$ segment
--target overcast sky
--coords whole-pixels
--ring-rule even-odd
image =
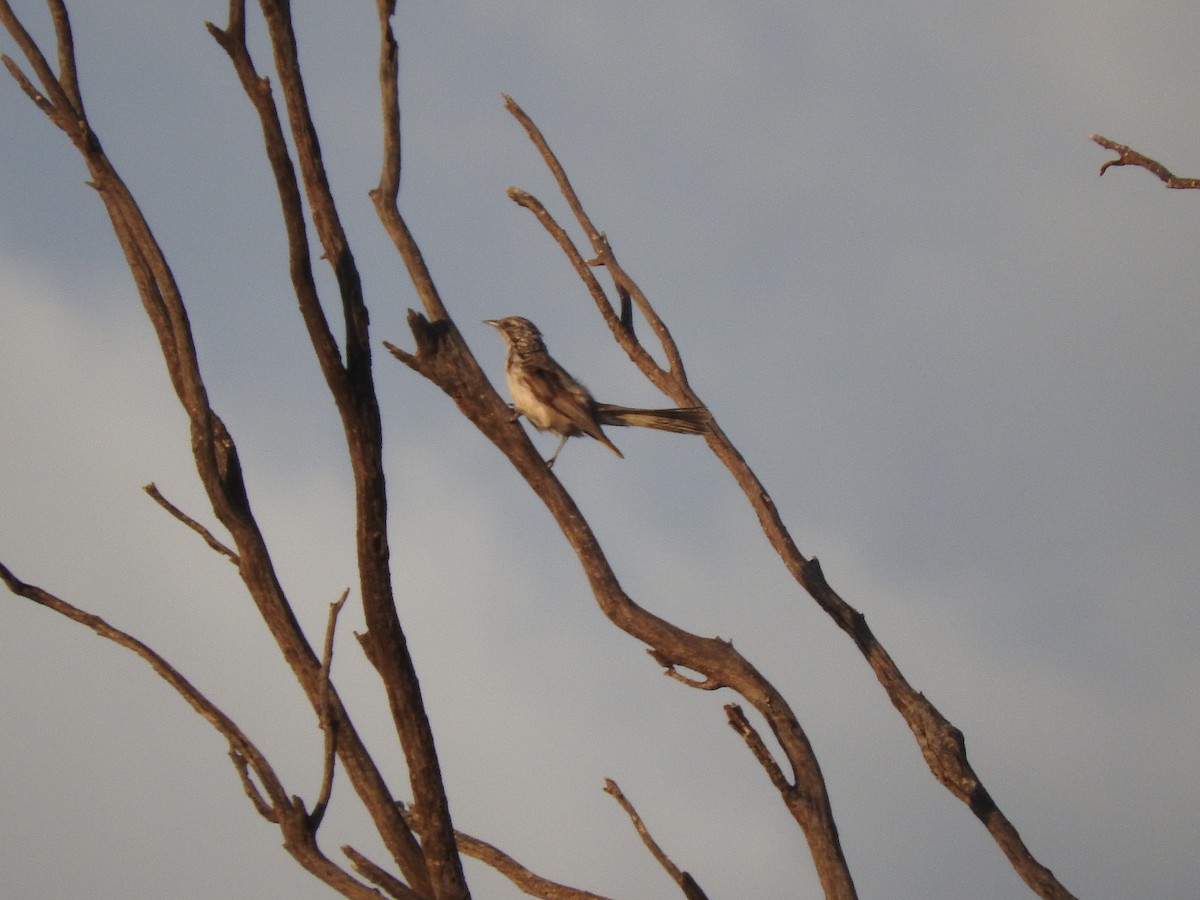
[[[868,621],[907,677],[965,732],[971,762],[1035,854],[1080,898],[1195,898],[1200,878],[1200,486],[1198,194],[1168,191],[1143,170],[1096,171],[1109,155],[1086,139],[1091,131],[1137,146],[1183,175],[1200,175],[1200,11],[1184,1],[819,3],[406,3],[398,16],[405,151],[402,204],[450,311],[496,384],[502,381],[503,343],[480,319],[520,313],[539,323],[554,354],[605,401],[662,404],[618,350],[560,252],[503,190],[515,183],[567,214],[500,93],[509,92],[541,125],[598,225],[675,332],[695,387],[768,487],[800,547]],[[734,697],[679,686],[599,613],[566,543],[506,460],[430,385],[380,352],[375,369],[384,407],[397,601],[422,677],[458,827],[502,847],[544,876],[617,897],[675,896],[602,784],[615,778],[668,852],[716,898],[817,897],[806,844],[720,709]],[[148,641],[232,716],[309,803],[319,784],[320,739],[309,711],[229,566],[140,492],[150,480],[193,516],[213,522],[191,465],[186,424],[108,223],[76,152],[11,82],[0,87],[0,557],[13,571]],[[224,2],[72,4],[83,90],[94,127],[155,228],[183,289],[213,402],[238,441],[253,503],[294,606],[315,643],[330,603],[353,581],[351,482],[339,427],[291,297],[276,204],[250,106],[202,21],[224,21]],[[821,757],[848,860],[863,898],[1022,898],[1030,896],[978,821],[932,779],[908,731],[850,642],[787,577],[734,485],[698,439],[618,431],[623,461],[593,442],[571,442],[555,470],[589,517],[626,588],[645,607],[701,634],[727,637],[786,694]],[[132,655],[30,602],[0,596],[0,884],[5,898],[320,898],[331,892],[296,866],[246,800],[219,737]],[[328,167],[368,290],[374,338],[410,345],[403,313],[419,303],[368,202],[380,159],[374,5],[295,2],[302,56]],[[351,605],[343,616],[334,678],[400,797],[408,790],[383,698],[352,636],[362,617]],[[382,859],[340,776],[321,842],[332,856],[346,842]],[[467,872],[476,897],[521,896],[473,862]],[[50,33],[41,3],[12,3],[43,41]]]

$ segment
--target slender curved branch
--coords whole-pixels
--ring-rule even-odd
[[[1176,176],[1160,163],[1125,145],[1115,142],[1094,133],[1090,137],[1097,144],[1118,154],[1116,158],[1109,160],[1102,164],[1099,173],[1102,177],[1109,168],[1129,165],[1144,168],[1163,181],[1167,188],[1176,189],[1200,189],[1200,178],[1181,178]]]
[[[740,706],[736,704],[727,704],[725,708],[730,726],[745,742],[766,773],[773,786],[783,794],[795,790],[795,786],[788,782],[782,771],[759,734],[749,722]]]
[[[232,759],[248,795],[261,815],[267,820],[280,826],[284,834],[286,848],[303,867],[347,897],[365,898],[378,896],[324,856],[316,845],[302,801],[289,795],[266,758],[233,721],[152,648],[123,630],[113,627],[102,618],[77,607],[38,586],[23,581],[0,562],[0,581],[14,594],[36,603],[90,629],[98,635],[132,652],[144,661],[228,742]],[[249,770],[253,771],[257,785],[250,779]]]
[[[413,891],[388,872],[349,845],[345,845],[341,848],[343,852],[351,861],[355,869],[366,879],[376,885],[388,895],[399,900],[424,900],[424,898]]]
[[[290,805],[287,793],[264,756],[234,722],[153,649],[127,632],[112,626],[102,618],[77,607],[38,586],[22,581],[4,564],[0,561],[0,579],[11,593],[36,603],[90,629],[98,635],[132,652],[148,664],[154,672],[168,684],[204,719],[228,741],[232,750],[251,766],[267,794],[269,807],[277,811]]]
[[[384,683],[397,733],[404,753],[414,799],[430,811],[419,848],[404,825],[402,837],[405,876],[416,886],[429,878],[435,897],[464,898],[468,893],[453,841],[453,830],[434,740],[407,643],[396,612],[389,561],[386,485],[382,457],[382,423],[372,375],[368,316],[360,278],[331,193],[301,73],[298,49],[286,1],[261,0],[303,185],[326,261],[333,267],[341,297],[346,333],[345,363],[341,360],[322,310],[311,268],[300,189],[268,83],[257,73],[246,46],[243,16],[231,15],[229,28],[209,30],[227,53],[259,116],[281,203],[288,240],[293,285],[319,361],[342,420],[356,485],[357,551],[362,601],[367,629],[360,641]]]
[[[52,106],[51,117],[72,139],[88,167],[92,183],[106,207],[144,307],[156,333],[173,387],[190,420],[193,452],[198,473],[216,516],[232,537],[239,561],[239,572],[264,621],[315,711],[327,705],[339,731],[338,753],[350,779],[405,877],[422,895],[435,896],[423,851],[395,809],[395,801],[334,690],[326,694],[319,661],[308,643],[282,590],[265,542],[250,507],[234,440],[208,401],[184,304],[169,265],[134,199],[101,148],[82,108],[76,109],[34,43],[13,16],[5,0],[0,0],[0,20],[15,34]],[[363,595],[379,601],[381,582],[390,604],[390,580],[386,575],[387,548],[381,524],[387,508],[370,504],[370,515],[360,514],[359,531],[360,557],[367,554],[374,563],[365,569]],[[299,820],[285,818],[281,823],[290,845],[304,848],[307,838]],[[58,28],[60,59],[74,59],[68,29]],[[231,0],[231,30],[242,18],[243,3]],[[369,466],[359,467],[366,455],[354,458],[356,474],[374,475]],[[383,497],[381,478],[374,489],[360,492],[376,499]],[[364,602],[371,626],[373,611],[389,604],[377,601],[373,607]],[[359,353],[357,373],[370,372]],[[405,716],[419,712],[419,703],[406,706]],[[342,877],[330,870],[317,874],[325,879]],[[374,397],[365,400],[356,393],[355,400],[369,407]],[[325,352],[319,339],[314,341],[319,357]],[[73,73],[73,62],[59,65]],[[452,891],[438,896],[460,896]]]
[[[680,888],[687,900],[707,900],[707,896],[689,873],[678,868],[662,849],[650,834],[648,829],[632,804],[625,796],[614,780],[606,777],[604,790],[618,802],[630,819],[639,836],[654,858]]]
[[[263,797],[249,770],[249,762],[244,755],[235,748],[230,747],[229,756],[243,786],[244,792],[258,813],[266,820],[274,824],[280,824],[280,818],[276,811]]]
[[[335,769],[337,738],[337,721],[331,713],[333,688],[331,674],[334,641],[337,619],[349,595],[348,587],[336,602],[330,605],[322,657],[321,674],[323,682],[323,701],[318,715],[320,727],[325,737],[324,745],[322,782],[317,801],[310,815],[310,825],[315,831],[322,821],[330,799]]]
[[[6,66],[23,90],[47,116],[79,146],[83,133],[81,128],[82,106],[79,100],[77,84],[73,93],[67,89],[48,63],[37,44],[13,12],[7,0],[0,0],[0,22],[14,39],[42,87],[41,92],[34,88],[30,80],[8,56],[3,57]],[[56,31],[60,71],[68,83],[75,83],[74,44],[65,10],[60,2],[52,0],[51,5]]]
[[[237,567],[240,561],[237,553],[220,541],[203,525],[185,513],[163,496],[154,483],[149,483],[142,488],[150,497],[170,514],[199,535],[210,548],[224,556]]]
[[[637,339],[632,327],[631,319],[619,317],[615,314],[604,290],[594,275],[591,263],[584,258],[566,231],[554,218],[540,201],[529,192],[510,186],[506,192],[514,202],[531,212],[560,247],[587,288],[602,315],[635,365],[659,390],[676,400],[680,383],[682,368],[663,369]]]
[[[609,900],[603,896],[555,882],[536,874],[503,851],[493,845],[465,833],[456,830],[455,837],[459,851],[488,865],[508,879],[526,894],[546,900]],[[403,809],[404,816],[416,826],[420,818],[419,809]]]
[[[376,0],[380,36],[380,51],[379,76],[383,130],[382,164],[380,182],[370,193],[379,218],[406,266],[409,276],[429,318],[435,321],[449,318],[422,254],[398,207],[402,161],[398,69],[398,47],[391,25],[391,20],[395,12],[395,0]]]
[[[981,820],[1022,879],[1041,897],[1068,900],[1073,897],[1031,853],[1012,824],[1000,811],[968,762],[962,733],[945,718],[930,701],[912,687],[868,627],[864,616],[843,600],[826,582],[816,556],[808,560],[800,553],[766,489],[714,418],[707,440],[715,455],[725,464],[753,508],[770,543],[799,584],[852,640],[866,659],[894,705],[909,726],[934,776]],[[557,174],[562,168],[545,141],[510,100],[509,107],[523,124],[563,190],[564,197],[591,238],[598,258],[607,266],[615,264],[607,239],[583,214],[575,192]],[[624,270],[613,270],[614,281],[627,287],[644,314],[652,307]],[[671,396],[682,405],[704,405],[681,377]],[[753,703],[779,738],[776,709]],[[807,794],[808,786],[797,781],[797,791],[783,797],[790,810],[798,792]],[[616,329],[613,336],[628,353],[629,337]],[[706,670],[687,661],[686,666],[708,674]],[[660,319],[647,313],[652,324]],[[557,240],[557,231],[547,228]],[[576,257],[567,250],[573,264]],[[824,796],[823,784],[817,796]]]
[[[506,108],[523,127],[554,177],[568,205],[586,234],[596,256],[591,265],[601,264],[605,266],[622,295],[631,295],[659,341],[667,358],[670,370],[680,387],[685,387],[687,382],[681,355],[670,331],[638,286],[617,263],[605,234],[597,228],[585,211],[579,198],[570,183],[563,166],[534,122],[508,94],[504,95]],[[623,302],[621,318],[614,315],[610,303],[606,301],[596,303],[618,343],[632,358],[633,330],[622,323],[630,321]],[[653,383],[659,384],[648,372],[646,365],[635,358],[634,360]]]

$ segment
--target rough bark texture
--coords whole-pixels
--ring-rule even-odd
[[[331,611],[323,655],[318,657],[299,628],[250,505],[233,437],[209,402],[184,304],[166,259],[129,191],[108,159],[85,112],[75,68],[73,38],[63,0],[48,0],[56,35],[57,73],[4,0],[0,0],[0,20],[19,46],[33,77],[6,56],[3,61],[21,89],[78,149],[110,219],[163,355],[170,381],[189,419],[193,458],[214,515],[230,536],[230,547],[149,487],[153,497],[236,566],[250,598],[325,730],[324,778],[312,812],[284,788],[266,760],[231,721],[155,652],[132,637],[0,567],[0,576],[10,591],[84,625],[140,656],[228,740],[236,770],[254,807],[282,831],[286,848],[309,871],[347,897],[467,898],[461,855],[483,859],[535,897],[599,898],[535,875],[493,846],[455,830],[421,690],[395,605],[390,568],[381,416],[372,373],[372,339],[362,285],[330,188],[306,94],[289,5],[285,0],[260,0],[285,116],[246,47],[245,3],[232,0],[226,27],[209,26],[258,116],[279,199],[292,285],[308,335],[342,425],[355,486],[358,584],[367,629],[360,642],[382,681],[407,767],[413,805],[407,809],[394,798],[344,707],[331,679],[333,631],[341,601]],[[424,311],[408,313],[415,351],[387,344],[390,354],[443,390],[469,420],[500,449],[550,511],[578,559],[600,610],[615,626],[643,643],[668,675],[694,689],[735,691],[741,701],[725,706],[729,726],[742,738],[800,828],[827,898],[847,900],[856,896],[818,760],[801,724],[780,692],[727,641],[693,634],[646,610],[624,591],[588,523],[486,378],[451,319],[400,208],[401,142],[396,41],[391,29],[394,1],[377,0],[383,149],[380,182],[371,193],[380,221],[408,270]],[[817,560],[800,554],[763,485],[714,419],[705,440],[742,489],[772,547],[797,582],[852,640],[910,729],[933,774],[982,821],[1025,882],[1042,898],[1071,896],[1027,849],[968,763],[962,734],[910,685],[859,614],[828,585]],[[506,105],[541,154],[590,245],[586,257],[536,197],[512,187],[511,199],[534,214],[579,276],[616,341],[647,379],[679,406],[704,407],[688,383],[681,353],[664,322],[589,217],[542,133],[510,97]],[[394,873],[350,847],[343,848],[354,873],[324,856],[316,842],[338,763],[373,820],[396,868]],[[324,260],[335,276],[345,336],[340,346],[322,307],[309,248],[308,206]],[[608,788],[685,897],[705,896],[694,879],[671,862],[613,782]],[[1129,148],[1095,139],[1121,155],[1108,165],[1142,165],[1173,187],[1194,187]],[[645,322],[667,364],[661,366],[634,333],[637,314]],[[782,749],[777,759],[742,709],[755,709]],[[600,268],[611,278],[615,303],[595,275]]]

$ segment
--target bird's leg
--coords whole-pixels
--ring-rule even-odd
[[[556,459],[569,437],[569,435],[563,435],[558,446],[547,462],[547,468],[552,468]]]

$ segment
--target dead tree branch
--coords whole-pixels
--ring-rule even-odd
[[[185,305],[169,265],[134,198],[101,147],[85,110],[76,70],[74,41],[64,0],[48,0],[55,36],[57,73],[4,0],[0,0],[0,21],[14,38],[33,77],[6,55],[2,60],[19,87],[76,147],[101,198],[160,346],[172,386],[188,418],[195,466],[216,518],[231,536],[232,549],[148,487],[151,497],[236,564],[251,599],[321,722],[325,735],[321,794],[310,815],[299,797],[288,796],[266,762],[230,721],[143,643],[0,568],[0,578],[11,591],[83,624],[141,656],[229,741],[235,766],[254,808],[280,828],[289,852],[318,877],[350,898],[381,896],[324,857],[315,841],[339,760],[408,885],[347,847],[357,871],[395,898],[467,899],[459,852],[482,856],[519,884],[533,885],[547,897],[597,897],[539,879],[493,848],[454,831],[432,734],[392,591],[380,412],[374,386],[368,316],[361,279],[333,198],[301,73],[299,53],[286,0],[260,0],[287,120],[286,131],[267,77],[259,73],[246,44],[245,0],[230,0],[227,27],[207,26],[229,60],[257,115],[280,201],[292,286],[317,360],[340,416],[356,490],[356,550],[366,631],[359,640],[384,684],[417,810],[411,829],[350,719],[330,679],[334,626],[344,598],[331,609],[323,657],[319,659],[298,624],[252,511],[235,442],[209,401]],[[439,386],[506,455],[549,509],[580,562],[597,603],[611,622],[641,642],[671,677],[699,690],[733,689],[761,715],[782,749],[783,763],[775,759],[737,705],[726,707],[732,724],[758,759],[804,834],[827,898],[856,897],[819,765],[804,730],[781,694],[728,641],[691,634],[638,605],[622,588],[588,523],[489,383],[450,319],[398,204],[402,158],[394,0],[376,0],[380,32],[379,74],[384,132],[380,182],[371,193],[379,218],[405,264],[425,311],[408,315],[417,351],[386,345],[395,357]],[[801,555],[763,486],[714,420],[707,441],[743,490],[770,542],[796,580],[853,640],[910,728],[934,776],[978,815],[1024,880],[1042,897],[1064,900],[1071,896],[1030,853],[967,762],[962,734],[906,681],[859,614],[828,585],[816,559]],[[506,104],[540,152],[591,247],[586,258],[536,197],[514,188],[509,196],[531,211],[568,257],[616,340],[647,379],[681,406],[704,406],[689,385],[679,347],[639,286],[620,266],[605,234],[594,226],[545,137],[514,101]],[[335,275],[345,337],[341,347],[321,304],[309,246],[306,203],[325,259]],[[1178,179],[1159,164],[1123,146],[1093,137],[1120,155],[1103,166],[1140,165],[1174,188],[1197,187],[1196,179]],[[668,364],[661,366],[634,334],[633,305],[649,325]],[[593,272],[602,265],[619,297],[615,307]]]
[[[376,0],[380,36],[379,76],[383,130],[382,164],[379,184],[370,194],[382,224],[399,252],[428,317],[435,322],[449,318],[421,252],[398,207],[398,200],[402,162],[402,147],[400,123],[398,64],[398,46],[391,25],[391,20],[395,12],[395,0]]]
[[[337,740],[337,722],[331,714],[331,694],[333,689],[331,675],[335,631],[338,617],[349,595],[349,589],[346,589],[337,601],[330,605],[328,617],[321,669],[324,686],[324,701],[319,711],[319,724],[325,738],[324,746],[322,783],[317,801],[310,815],[310,824],[314,830],[318,828],[324,816],[331,795],[335,768]]]
[[[603,896],[557,883],[536,874],[494,846],[460,832],[455,832],[460,852],[485,863],[506,877],[526,894],[545,900],[608,900]]]
[[[482,432],[508,455],[513,464],[550,511],[577,556],[601,611],[619,628],[649,646],[655,657],[671,672],[676,666],[700,673],[701,680],[683,682],[708,689],[724,686],[736,690],[767,719],[787,758],[793,777],[804,786],[788,808],[803,830],[828,899],[845,900],[856,896],[817,759],[803,730],[783,696],[727,641],[694,635],[644,609],[624,592],[593,532],[570,495],[542,459],[504,403],[483,377],[473,378],[478,366],[449,322],[428,322],[423,316],[410,312],[409,323],[418,350],[414,355],[388,345],[397,358],[438,385]]]
[[[216,538],[207,528],[185,513],[164,497],[154,483],[149,483],[142,488],[151,498],[175,518],[197,533],[212,549],[228,558],[236,567],[239,563],[239,559],[236,553]]]
[[[321,665],[304,635],[283,592],[248,500],[234,440],[208,401],[184,304],[168,263],[132,195],[104,153],[84,111],[74,73],[74,48],[63,3],[53,2],[61,77],[56,75],[4,0],[0,0],[0,20],[15,38],[41,86],[34,101],[72,141],[82,155],[93,185],[104,203],[164,357],[171,382],[190,421],[195,465],[216,516],[233,539],[241,576],[266,625],[318,715],[326,708],[338,731],[338,755],[404,877],[422,895],[444,899],[467,896],[452,840],[431,734],[397,620],[390,587],[379,417],[371,376],[366,312],[352,258],[337,223],[306,106],[286,3],[264,2],[263,9],[293,122],[293,132],[322,243],[338,277],[346,319],[347,346],[344,366],[319,307],[308,264],[298,190],[266,81],[258,77],[244,49],[244,3],[232,0],[228,29],[211,29],[228,51],[264,123],[267,153],[277,177],[292,256],[293,281],[315,350],[344,421],[357,488],[359,567],[370,654],[385,681],[416,794],[436,813],[421,845],[396,811],[396,803],[336,694],[321,675]],[[287,816],[280,825],[298,847],[309,839]],[[17,77],[28,95],[30,79]]]
[[[349,845],[342,846],[342,851],[351,861],[355,869],[366,879],[377,886],[389,896],[401,900],[423,900],[423,898],[405,885],[388,872]]]
[[[430,811],[419,849],[404,828],[404,873],[416,885],[428,878],[435,897],[466,898],[467,890],[453,841],[453,831],[435,746],[415,670],[395,608],[389,560],[386,489],[382,457],[382,423],[373,381],[368,316],[360,279],[329,185],[301,73],[298,49],[286,1],[265,0],[261,3],[301,174],[298,182],[268,82],[258,75],[246,45],[244,20],[239,3],[232,3],[229,27],[223,30],[210,25],[210,31],[229,56],[246,92],[258,113],[284,216],[293,286],[316,354],[342,421],[356,486],[357,546],[361,594],[367,630],[359,639],[385,685],[396,729],[407,763],[414,800]],[[344,362],[321,306],[311,265],[300,185],[310,207],[324,258],[333,268],[340,294],[346,335]]]
[[[609,900],[603,896],[555,882],[538,875],[495,846],[457,830],[455,835],[458,848],[461,853],[485,863],[509,880],[526,894],[545,900]],[[419,818],[415,810],[405,812],[408,818]]]
[[[632,804],[625,796],[617,784],[610,778],[606,778],[604,791],[613,797],[627,814],[639,836],[654,858],[680,888],[687,900],[707,900],[707,896],[689,873],[678,868],[662,849],[650,834],[648,829]]]
[[[34,585],[21,580],[0,562],[0,579],[11,593],[36,603],[90,629],[98,635],[132,652],[144,661],[229,743],[230,753],[248,795],[261,815],[281,828],[286,848],[299,864],[346,897],[357,898],[375,898],[379,895],[326,858],[315,844],[315,833],[301,799],[290,797],[266,758],[234,722],[154,650],[130,634],[114,627],[98,616],[87,612]]]
[[[979,817],[1023,880],[1041,897],[1066,900],[1072,896],[1030,852],[1011,823],[1000,811],[968,762],[962,733],[942,716],[935,706],[910,685],[868,627],[865,618],[828,586],[816,558],[804,558],[782,521],[770,495],[714,418],[707,440],[714,453],[729,470],[755,512],[768,540],[795,579],[859,648],[894,705],[909,726],[934,776]],[[593,253],[610,271],[615,283],[627,289],[659,337],[670,360],[679,360],[678,350],[666,327],[634,280],[616,264],[607,237],[592,224],[547,142],[521,109],[509,98],[508,107],[528,133],[591,242]],[[611,303],[597,304],[616,341],[645,376],[682,406],[705,406],[687,382],[681,362],[666,373],[650,365],[630,334],[613,317]],[[791,757],[794,774],[803,771],[813,777],[800,779],[783,798],[808,836],[814,859],[831,852],[837,836],[831,819],[825,834],[834,837],[830,844],[822,837],[814,847],[810,827],[819,835],[825,826],[811,811],[827,804],[823,783],[814,794],[809,785],[821,780],[814,757],[808,770]],[[517,202],[528,206],[563,250],[577,272],[582,256],[540,204],[526,203],[527,192],[518,192]],[[760,704],[739,684],[727,680],[764,715],[777,738],[791,733],[782,721],[795,722],[789,711],[781,721],[781,706]],[[712,670],[680,655],[677,662],[712,678]],[[590,293],[595,279],[582,278]],[[826,896],[836,896],[826,882]],[[663,645],[647,640],[662,653]],[[729,656],[741,659],[729,646]],[[788,742],[780,740],[789,756]]]
[[[1144,168],[1163,181],[1167,188],[1176,189],[1200,189],[1200,178],[1181,178],[1176,176],[1160,163],[1134,150],[1126,145],[1115,142],[1094,133],[1090,137],[1097,144],[1118,154],[1116,158],[1109,160],[1102,164],[1099,173],[1102,177],[1110,167],[1133,166]]]

